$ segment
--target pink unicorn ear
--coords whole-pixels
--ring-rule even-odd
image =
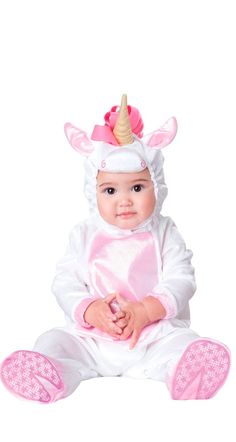
[[[148,135],[144,137],[144,142],[146,145],[155,149],[160,149],[166,146],[172,142],[177,132],[177,122],[175,118],[176,117],[172,117],[159,129]]]
[[[80,153],[85,156],[89,156],[93,151],[94,147],[90,140],[85,132],[78,128],[74,126],[70,123],[65,123],[64,128],[65,134],[69,142],[74,149]]]

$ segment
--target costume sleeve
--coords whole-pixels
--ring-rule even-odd
[[[83,275],[85,266],[84,263],[84,253],[86,241],[86,236],[81,226],[76,226],[72,231],[70,235],[69,242],[65,255],[57,265],[56,274],[52,286],[52,291],[56,298],[58,303],[63,310],[66,316],[70,318],[72,321],[77,322],[84,327],[90,328],[90,325],[85,322],[83,316],[86,309],[96,298],[89,293],[88,288],[84,280]]]
[[[160,242],[162,265],[162,274],[159,282],[150,295],[156,297],[162,304],[166,311],[165,319],[173,318],[179,315],[185,308],[190,298],[192,297],[196,290],[196,286],[194,273],[194,269],[191,263],[192,254],[191,250],[186,249],[186,245],[175,224],[170,218],[165,218],[166,222],[160,236]]]

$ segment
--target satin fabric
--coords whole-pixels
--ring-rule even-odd
[[[153,289],[158,282],[158,273],[156,253],[152,234],[149,232],[137,233],[129,236],[119,238],[111,236],[99,231],[93,240],[88,261],[90,283],[94,290],[96,296],[103,297],[113,292],[118,292],[129,299],[134,301],[142,299],[145,296]]]
[[[103,230],[98,230],[95,234],[90,244],[90,249],[88,257],[88,274],[90,290],[93,294],[94,299],[103,298],[107,295],[114,292],[118,292],[132,301],[137,301],[142,299],[157,286],[159,279],[158,260],[156,255],[156,251],[153,234],[149,231],[145,232],[132,233],[120,236],[109,234]],[[98,329],[94,328],[87,329],[77,323],[76,327],[80,334],[93,336],[102,338],[109,341],[113,341],[117,339]],[[156,323],[145,327],[141,333],[139,341],[143,341],[153,328],[159,329]]]

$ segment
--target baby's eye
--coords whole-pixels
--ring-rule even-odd
[[[133,186],[133,190],[136,192],[140,192],[142,190],[143,186],[143,185],[138,184]]]
[[[113,195],[115,192],[116,191],[115,188],[111,187],[107,188],[105,188],[103,192],[109,195]]]

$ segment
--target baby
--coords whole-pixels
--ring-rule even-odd
[[[97,201],[99,213],[106,222],[119,228],[132,230],[149,218],[154,210],[156,202],[153,185],[148,168],[136,173],[112,173],[99,171],[97,177]],[[147,296],[140,301],[131,301],[118,293],[109,295],[106,303],[100,299],[89,305],[84,315],[85,321],[91,325],[108,333],[122,340],[126,340],[131,335],[130,349],[134,347],[137,342],[143,328],[148,325],[165,317],[166,312],[163,306],[159,300],[152,296]],[[120,315],[112,316],[109,306],[115,300],[121,308]],[[122,312],[127,314],[124,319],[119,319],[123,317]],[[116,317],[120,320],[117,323]]]
[[[16,351],[3,361],[1,368],[1,380],[11,392],[26,399],[47,403],[66,397],[74,391],[82,380],[100,376],[127,376],[139,379],[151,379],[165,381],[173,399],[208,399],[215,395],[226,379],[230,365],[230,353],[226,346],[214,340],[200,337],[190,328],[189,300],[196,290],[194,270],[191,264],[192,252],[188,250],[173,221],[161,215],[161,208],[167,192],[163,171],[163,157],[160,150],[174,139],[177,129],[176,119],[172,118],[160,129],[144,137],[142,133],[143,124],[139,111],[135,108],[127,105],[127,98],[124,94],[120,108],[114,106],[105,116],[105,126],[95,126],[91,139],[82,131],[69,123],[65,124],[65,133],[72,147],[85,156],[85,193],[90,205],[90,217],[72,230],[67,251],[63,259],[59,262],[52,289],[65,314],[67,326],[50,330],[39,337],[32,351]]]

